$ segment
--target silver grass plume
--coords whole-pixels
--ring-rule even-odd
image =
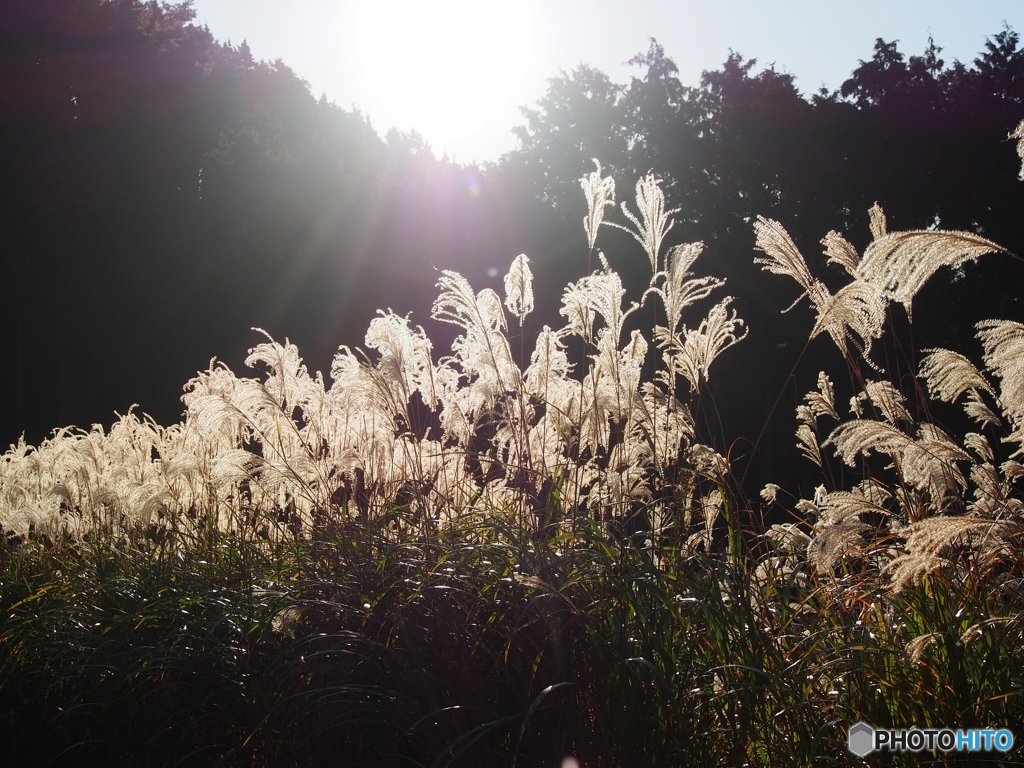
[[[906,644],[903,653],[903,658],[905,662],[914,665],[918,664],[921,660],[926,649],[933,644],[937,644],[942,640],[942,635],[937,632],[930,632],[915,638]]]
[[[820,467],[822,467],[822,461],[819,444],[817,436],[810,425],[806,423],[801,423],[798,426],[795,434],[799,451],[807,458]]]
[[[969,455],[936,426],[926,423],[919,426],[916,440],[892,424],[866,419],[856,419],[837,426],[825,444],[831,444],[847,465],[853,467],[858,455],[868,456],[872,451],[890,456],[894,459],[904,482],[920,491],[926,491],[934,504],[940,504],[949,495],[966,486],[966,481],[956,465],[957,461],[969,460]]]
[[[754,261],[766,271],[791,277],[803,288],[803,292],[784,312],[790,311],[806,294],[817,312],[817,319],[809,338],[813,338],[823,332],[828,332],[842,352],[846,354],[849,331],[853,331],[860,339],[860,347],[867,358],[872,341],[881,335],[885,317],[885,303],[873,286],[857,281],[850,283],[833,296],[824,284],[812,276],[804,258],[788,233],[779,222],[759,216],[754,225],[757,249],[765,253],[767,257],[755,257]]]
[[[518,320],[521,328],[526,315],[534,310],[534,298],[532,286],[533,275],[529,267],[529,258],[524,254],[520,254],[513,262],[508,273],[504,279],[504,284],[506,293],[505,306]]]
[[[809,337],[814,338],[824,332],[828,332],[844,356],[848,351],[847,340],[852,339],[866,361],[877,369],[869,358],[873,342],[881,336],[885,323],[887,303],[875,284],[856,279],[832,295],[823,289],[820,303],[816,303],[818,317]],[[853,340],[850,331],[858,338]]]
[[[431,343],[422,327],[411,328],[408,317],[402,317],[389,310],[388,314],[378,310],[378,317],[371,321],[364,339],[365,348],[377,351],[380,357],[376,367],[381,372],[383,383],[394,392],[400,403],[400,410],[404,411],[406,405],[414,393],[419,392],[425,404],[432,409],[437,408],[438,396],[435,385]]]
[[[918,437],[906,447],[899,457],[899,466],[905,482],[921,491],[926,491],[933,506],[939,508],[952,496],[959,497],[959,492],[966,488],[967,483],[956,462],[970,460],[970,456],[942,430],[934,424],[923,423],[918,426]]]
[[[818,389],[807,393],[804,398],[805,403],[797,406],[796,412],[798,424],[796,432],[797,447],[804,456],[821,467],[822,462],[817,432],[818,426],[817,422],[818,418],[827,416],[835,420],[840,419],[835,408],[833,383],[823,371],[818,374]]]
[[[922,552],[911,554],[903,554],[893,559],[883,567],[883,572],[889,576],[892,587],[894,593],[898,593],[908,586],[912,586],[919,583],[925,577],[952,565],[949,560],[931,552]]]
[[[995,465],[989,462],[971,466],[971,477],[975,485],[975,496],[986,501],[993,501],[1002,496],[1000,492],[999,473],[995,470]]]
[[[954,266],[990,253],[1006,253],[1005,249],[993,242],[972,233],[923,230],[887,233],[880,227],[879,234],[868,246],[854,274],[854,278],[876,286],[886,300],[901,303],[910,316],[912,299],[934,273],[943,266]]]
[[[705,244],[698,242],[674,247],[669,251],[666,270],[655,273],[643,298],[653,294],[661,299],[666,313],[667,326],[656,325],[653,330],[655,342],[662,349],[666,370],[658,372],[658,378],[668,390],[675,390],[677,374],[689,381],[691,391],[696,391],[702,382],[707,380],[711,363],[722,351],[743,339],[747,331],[739,332],[745,325],[734,310],[730,316],[727,308],[733,297],[727,297],[710,311],[697,329],[689,330],[682,323],[683,311],[692,304],[709,296],[711,292],[724,285],[724,280],[712,277],[695,278],[690,269],[703,250]]]
[[[910,424],[913,420],[905,405],[906,401],[902,394],[888,381],[867,381],[861,398],[867,398],[889,424],[896,426],[900,423]]]
[[[704,444],[697,443],[688,448],[688,458],[696,472],[717,481],[722,481],[728,476],[730,469],[728,460],[712,448]]]
[[[565,344],[561,340],[558,334],[545,325],[538,335],[529,366],[523,374],[525,390],[530,398],[544,405],[542,416],[531,427],[529,435],[530,448],[536,468],[549,473],[554,473],[557,467],[568,462],[564,455],[567,444],[578,423],[572,412],[581,406],[581,384],[571,377],[573,367],[567,356]]]
[[[711,363],[725,350],[746,338],[747,331],[744,327],[744,321],[738,317],[736,310],[728,312],[732,297],[728,297],[711,309],[698,328],[689,330],[684,327],[681,341],[677,334],[668,335],[663,333],[664,329],[657,328],[655,332],[659,345],[667,347],[672,363],[672,367],[689,382],[691,391],[696,392],[702,383],[708,381]]]
[[[695,553],[703,547],[704,551],[710,551],[713,540],[714,525],[720,514],[725,501],[721,491],[717,488],[709,493],[702,499],[699,507],[703,523],[702,529],[690,535],[686,540],[685,547],[691,552]]]
[[[725,280],[711,276],[696,279],[690,269],[704,249],[703,241],[675,246],[668,253],[666,269],[657,273],[652,277],[651,286],[644,294],[644,300],[649,293],[660,297],[666,312],[668,329],[673,332],[678,328],[685,308],[707,297],[716,289],[724,286]],[[661,285],[655,285],[659,278],[663,279]]]
[[[833,382],[822,370],[818,375],[817,381],[818,389],[807,393],[804,399],[815,418],[827,416],[838,421],[839,417],[835,407]]]
[[[817,531],[807,548],[807,560],[809,565],[823,573],[831,573],[836,562],[848,554],[862,549],[864,544],[863,533],[871,529],[870,525],[853,518],[847,518],[838,523],[824,527]]]
[[[505,392],[518,390],[520,383],[520,373],[512,358],[505,333],[507,325],[500,299],[492,289],[484,289],[475,294],[466,279],[457,273],[445,270],[437,284],[441,292],[434,302],[431,315],[434,319],[456,325],[466,331],[453,342],[452,349],[465,374],[472,379],[473,388],[479,390],[488,405]]]
[[[829,232],[821,242],[825,247],[825,253],[828,258],[828,263],[835,263],[841,265],[851,276],[855,273],[860,261],[860,256],[853,245],[839,233],[833,230]]]
[[[977,334],[983,345],[983,359],[988,370],[994,373],[1000,380],[999,400],[1004,412],[1010,419],[1014,428],[1014,433],[1009,439],[1020,444],[1024,441],[1024,325],[1010,321],[988,320],[976,324]]]
[[[990,617],[968,627],[961,635],[959,640],[959,644],[965,646],[984,635],[987,628],[994,626],[1005,624],[1015,623],[1020,621],[1020,615],[1014,615],[1012,616],[1002,616]]]
[[[773,524],[766,533],[767,538],[777,547],[780,552],[787,554],[798,554],[805,553],[812,540],[810,536],[799,528],[797,523],[789,523],[787,524]]]
[[[602,269],[567,286],[563,293],[560,314],[567,319],[567,332],[579,336],[591,344],[596,343],[599,329],[595,321],[599,317],[612,334],[612,338],[617,346],[625,319],[639,306],[633,302],[625,311],[621,303],[626,292],[618,274],[610,269],[601,253]]]
[[[565,351],[566,346],[558,334],[548,326],[544,326],[538,336],[529,366],[524,373],[524,381],[527,392],[562,413],[575,398],[578,383],[570,377],[573,367]]]
[[[919,376],[925,381],[929,396],[948,403],[953,403],[965,392],[971,390],[983,390],[995,395],[993,388],[971,361],[961,354],[946,349],[932,348],[924,350],[926,354],[921,360],[919,367]]]
[[[892,560],[882,570],[889,574],[895,591],[899,591],[909,584],[914,584],[934,572],[954,565],[959,551],[965,550],[981,561],[1013,556],[1015,539],[1021,535],[1022,526],[1017,520],[996,520],[959,516],[931,516],[916,522],[905,531],[905,552]]]
[[[186,408],[186,425],[200,434],[210,450],[215,450],[214,446],[219,442],[224,448],[234,447],[249,438],[250,426],[243,413],[234,404],[237,390],[243,386],[245,380],[237,379],[224,363],[212,359],[207,371],[199,373],[185,385],[182,400]]]
[[[1002,464],[1000,468],[1007,480],[1012,482],[1024,476],[1024,465],[1014,460],[1008,460]]]
[[[608,416],[623,423],[631,417],[638,400],[638,392],[643,361],[647,351],[647,342],[636,329],[631,333],[629,342],[620,350],[616,345],[614,336],[610,329],[605,328],[600,332],[597,342],[597,353],[591,356],[592,366],[584,381],[583,392],[587,400],[586,412],[582,414],[581,431],[591,434],[591,443],[594,448],[608,444]]]
[[[970,467],[971,479],[974,484],[974,501],[968,504],[968,512],[973,515],[988,518],[1024,518],[1024,503],[1018,497],[1013,483],[1024,474],[1024,466],[1012,459],[1004,462],[997,468],[994,463],[994,456],[985,439],[979,435],[968,435],[976,439],[971,442],[978,446],[976,451],[982,457],[983,463],[975,463]]]
[[[1022,161],[1022,166],[1018,178],[1024,182],[1024,121],[1021,121],[1013,132],[1011,132],[1007,137],[1011,139],[1015,138],[1018,139],[1017,146],[1017,152]]]
[[[972,464],[970,472],[971,479],[974,484],[974,500],[967,505],[968,513],[983,518],[1019,517],[1022,507],[1021,501],[1013,497],[1012,481],[1003,478],[992,462]]]
[[[588,249],[592,252],[595,246],[597,233],[604,216],[604,207],[609,206],[614,206],[615,186],[613,177],[601,177],[602,170],[600,162],[595,157],[593,161],[596,167],[595,171],[579,180],[586,197],[588,206],[588,213],[584,220],[584,229],[588,239]]]
[[[680,449],[689,445],[695,436],[695,427],[690,411],[677,400],[673,394],[664,390],[650,381],[642,385],[641,412],[633,425],[633,437],[636,442],[649,448],[652,461],[656,470],[662,472],[665,468],[674,466],[679,455]]]
[[[639,217],[630,211],[624,201],[621,205],[624,215],[631,222],[632,227],[616,226],[630,233],[643,247],[651,262],[652,274],[659,271],[658,258],[664,237],[674,226],[673,214],[679,212],[678,208],[666,210],[664,194],[661,189],[660,179],[651,172],[636,182],[636,203],[639,213]]]
[[[788,233],[778,221],[759,216],[754,225],[756,237],[756,248],[766,254],[767,258],[755,257],[754,262],[762,266],[763,270],[776,274],[790,276],[805,290],[785,312],[797,303],[806,293],[817,308],[824,305],[829,294],[826,286],[812,276],[804,258]]]
[[[887,233],[887,221],[883,209],[876,201],[869,210],[869,228],[874,240],[882,239]]]
[[[906,534],[906,548],[910,554],[928,552],[941,555],[949,553],[952,548],[967,547],[976,552],[985,551],[1011,554],[1013,550],[1013,538],[1020,535],[1022,528],[1020,521],[983,519],[960,516],[933,516],[916,522]]]
[[[989,463],[993,462],[995,457],[989,441],[985,436],[978,433],[969,433],[964,436],[964,447],[974,453],[981,461]]]
[[[311,448],[308,441],[308,416],[324,398],[324,384],[321,376],[310,377],[299,356],[297,348],[286,340],[284,345],[277,344],[264,330],[254,329],[265,334],[269,340],[251,349],[245,362],[250,368],[261,362],[269,369],[266,382],[242,381],[233,403],[247,418],[263,447],[263,457],[294,478],[305,492],[315,470]],[[301,423],[296,413],[297,409],[302,412]]]
[[[284,345],[280,345],[262,328],[253,328],[253,330],[265,336],[268,341],[251,348],[244,362],[247,367],[254,368],[259,363],[263,363],[269,370],[269,376],[263,386],[275,401],[279,404],[286,415],[291,416],[295,407],[299,407],[306,401],[308,393],[307,384],[310,378],[298,352],[298,348],[286,339]]]
[[[397,418],[405,412],[406,401],[401,398],[398,381],[392,378],[397,361],[382,358],[381,367],[376,367],[346,346],[341,346],[332,361],[331,376],[333,383],[330,391],[331,405],[336,419],[341,418],[340,431],[350,435],[365,428],[372,432],[376,430],[393,433],[397,427]]]
[[[870,211],[870,228],[874,239],[859,260],[851,244],[835,232],[831,232],[822,240],[829,261],[842,265],[854,279],[833,296],[823,283],[813,277],[804,259],[789,235],[778,222],[761,217],[755,222],[756,247],[768,256],[754,258],[768,272],[791,276],[802,288],[816,309],[817,319],[810,338],[827,331],[845,355],[851,334],[859,338],[858,346],[868,363],[872,342],[881,336],[888,304],[894,301],[902,304],[910,316],[912,299],[934,272],[943,266],[954,266],[989,253],[1006,251],[1002,247],[986,239],[967,232],[921,231],[888,233],[884,213],[876,203]],[[786,311],[799,301],[803,293]]]
[[[886,423],[868,419],[857,419],[838,425],[824,444],[834,446],[837,453],[849,467],[856,466],[855,460],[858,455],[867,456],[870,452],[874,451],[892,456],[901,453],[913,442],[912,438],[899,429]]]
[[[818,501],[819,519],[822,525],[829,526],[838,524],[846,520],[857,518],[863,514],[879,514],[887,516],[891,514],[883,504],[884,496],[877,493],[867,495],[860,489],[852,491],[834,491],[825,493]]]
[[[966,414],[982,427],[989,426],[998,426],[1002,423],[999,417],[981,398],[979,393],[975,390],[969,390],[963,407]]]

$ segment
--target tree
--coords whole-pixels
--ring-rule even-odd
[[[840,91],[844,97],[851,98],[858,107],[862,109],[879,105],[900,93],[905,86],[908,71],[903,54],[897,50],[898,41],[887,42],[881,38],[877,38],[874,45],[874,55],[870,61],[861,60],[851,77],[842,84]]]
[[[680,112],[690,93],[678,79],[678,69],[674,61],[666,56],[663,47],[652,37],[648,51],[635,56],[627,62],[633,66],[647,68],[642,78],[633,77],[622,99],[622,110],[630,157],[630,170],[635,176],[655,168],[665,169],[678,163],[680,145],[685,139],[680,133]],[[673,187],[671,179],[666,179],[666,188]]]
[[[609,170],[621,170],[627,163],[628,141],[623,128],[622,88],[602,72],[584,64],[569,73],[549,80],[546,95],[537,101],[537,106],[521,108],[528,125],[516,127],[514,132],[519,141],[518,155],[525,159],[533,174],[538,193],[555,205],[571,205],[577,201],[578,179],[593,167],[592,159],[598,157]]]
[[[992,37],[986,39],[985,52],[973,62],[977,73],[977,79],[985,95],[1016,107],[1020,106],[1024,100],[1024,50],[1019,50],[1020,36],[1007,25],[1003,30]]]

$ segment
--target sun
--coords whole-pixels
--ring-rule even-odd
[[[458,152],[459,140],[482,127],[496,112],[517,104],[517,91],[532,55],[532,23],[525,3],[489,2],[485,0],[398,0],[394,3],[371,0],[361,3],[353,23],[358,70],[355,74],[386,108],[393,123],[403,129],[415,128],[440,150]]]

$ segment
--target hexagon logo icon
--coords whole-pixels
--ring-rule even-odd
[[[858,722],[848,728],[848,748],[850,752],[859,757],[863,757],[873,751],[874,747],[874,728],[863,722]]]

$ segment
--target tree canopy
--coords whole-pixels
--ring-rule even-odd
[[[556,307],[561,286],[588,268],[579,180],[598,158],[624,189],[653,168],[662,178],[676,217],[675,242],[705,240],[712,272],[726,276],[760,355],[754,369],[726,371],[714,396],[716,428],[724,446],[765,421],[802,348],[803,322],[777,313],[794,297],[775,297],[751,260],[756,215],[778,219],[808,254],[830,229],[862,245],[869,238],[867,209],[880,201],[895,228],[969,229],[1013,248],[1021,242],[1021,193],[1008,134],[1024,115],[1024,49],[1010,27],[994,33],[973,63],[945,62],[935,40],[919,55],[904,56],[896,41],[880,40],[837,91],[803,94],[791,76],[734,53],[693,85],[682,84],[673,61],[656,39],[630,61],[637,74],[622,85],[589,65],[559,74],[524,113],[516,150],[484,167],[464,167],[439,157],[416,134],[379,133],[364,115],[316,97],[285,62],[256,62],[246,44],[223,44],[195,23],[190,4],[128,0],[3,0],[0,6],[0,147],[5,176],[1,235],[7,276],[0,289],[0,320],[8,330],[8,374],[0,379],[0,440],[39,439],[54,426],[106,421],[135,402],[165,423],[180,414],[180,385],[217,354],[236,364],[256,340],[253,325],[297,342],[313,369],[324,368],[339,343],[358,345],[377,307],[412,312],[414,323],[427,317],[439,269],[459,269],[475,286],[497,285],[514,256],[525,251],[546,280],[538,288],[537,306]],[[969,341],[975,319],[1022,315],[1009,259],[965,268],[923,294],[916,319]],[[941,308],[954,298],[961,310],[954,317]]]

